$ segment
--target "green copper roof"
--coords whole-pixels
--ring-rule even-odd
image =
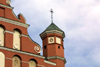
[[[65,37],[65,33],[58,27],[53,23],[52,23],[39,35],[41,36],[45,33],[47,32],[45,31],[52,31],[52,33],[54,29],[55,30],[62,32],[62,34],[61,34],[63,38]],[[54,32],[54,33],[58,33],[59,32]],[[61,33],[59,33],[59,34],[60,34]]]
[[[56,30],[63,32],[62,30],[53,23],[51,23],[46,29],[45,31]]]

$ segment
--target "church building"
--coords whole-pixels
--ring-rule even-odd
[[[31,39],[31,38],[27,32],[27,29],[30,25],[26,23],[24,16],[21,14],[18,15],[18,17],[16,16],[12,10],[13,10],[13,7],[10,6],[11,1],[9,0],[0,0],[0,67],[65,67],[66,60],[64,56],[64,49],[63,40],[65,36],[64,31],[63,31],[57,26],[52,22],[44,31],[40,33],[40,36],[43,43],[42,42],[43,55],[40,55],[41,50],[41,46],[37,43]]]

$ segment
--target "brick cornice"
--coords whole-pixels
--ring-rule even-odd
[[[1,4],[0,5],[0,6],[12,9],[14,8],[12,7]]]
[[[16,25],[27,28],[29,27],[29,24],[27,24],[20,22],[9,19],[1,17],[0,16],[0,21],[6,22],[9,23]]]
[[[50,64],[56,66],[56,63],[45,60],[44,61],[45,63]]]
[[[41,37],[43,37],[48,34],[55,33],[62,35],[63,39],[65,36],[66,35],[62,32],[57,30],[49,30],[51,31],[46,31],[40,34]]]
[[[59,59],[64,61],[64,63],[66,63],[66,59],[62,57],[58,56],[51,56],[46,58],[49,60],[54,59]]]
[[[13,34],[14,32],[6,30],[5,29],[4,33],[8,33]]]

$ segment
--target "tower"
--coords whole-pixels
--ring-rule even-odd
[[[42,39],[43,45],[43,56],[47,57],[47,60],[57,63],[57,67],[64,67],[64,63],[66,63],[66,61],[64,57],[64,50],[63,39],[65,36],[64,32],[53,23],[52,23],[46,28],[47,29],[40,34],[40,35]]]
[[[43,56],[48,57],[46,59],[53,62],[57,63],[57,66],[55,67],[65,67],[64,64],[65,62],[66,64],[66,61],[64,57],[64,50],[63,39],[65,36],[64,32],[58,27],[53,23],[53,20],[51,20],[52,23],[46,28],[47,29],[43,31],[40,35],[41,38],[43,43]]]

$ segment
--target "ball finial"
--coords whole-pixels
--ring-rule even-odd
[[[11,4],[11,0],[6,0],[6,3],[10,5]]]

